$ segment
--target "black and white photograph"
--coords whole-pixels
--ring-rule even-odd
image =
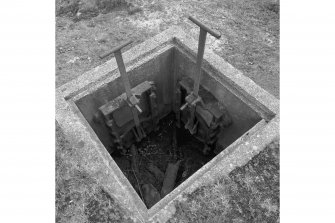
[[[279,58],[279,21],[280,3],[276,0],[199,1],[121,0],[56,0],[56,7],[56,178],[56,222],[242,222],[279,222]]]
[[[0,115],[3,119],[1,167],[2,185],[0,196],[4,207],[1,222],[111,223],[268,223],[291,222],[332,222],[334,194],[333,190],[335,145],[332,141],[335,95],[332,91],[335,82],[328,68],[332,66],[335,32],[331,18],[331,7],[321,3],[293,2],[282,0],[52,0],[10,4],[2,9],[3,38],[0,48],[4,56],[1,93],[6,98]]]

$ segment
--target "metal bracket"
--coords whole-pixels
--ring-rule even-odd
[[[181,100],[181,91],[179,87],[177,87],[175,91],[175,95],[174,108],[173,108],[176,115],[176,125],[179,129],[181,126],[181,119],[180,121],[181,117],[179,116],[181,116],[180,112]]]
[[[158,110],[157,97],[155,90],[155,87],[153,87],[149,96],[150,102],[151,119],[152,119],[153,130],[156,131],[158,130],[158,121],[159,123],[158,116]]]
[[[115,142],[118,149],[120,151],[124,154],[126,153],[126,148],[125,150],[124,146],[122,142],[122,139],[118,133],[115,127],[115,123],[114,120],[110,120],[105,124],[108,124],[106,125],[112,129],[111,133],[114,138],[114,142]]]
[[[186,102],[180,109],[182,111],[187,107],[188,107],[190,112],[190,116],[188,119],[186,125],[185,123],[185,128],[189,130],[192,135],[196,133],[198,122],[195,118],[195,115],[196,107],[198,103],[202,103],[202,100],[200,96],[194,96],[196,95],[192,92],[185,98]]]

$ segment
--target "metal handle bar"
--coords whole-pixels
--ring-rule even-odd
[[[107,52],[102,55],[100,55],[100,58],[103,59],[111,54],[116,52],[120,50],[124,47],[132,43],[133,42],[132,40],[128,40],[128,41],[123,43],[118,46],[114,47],[111,51]]]
[[[199,27],[212,35],[216,38],[218,39],[222,36],[221,35],[220,33],[213,30],[195,18],[191,16],[189,16],[189,19],[194,23],[199,26]]]

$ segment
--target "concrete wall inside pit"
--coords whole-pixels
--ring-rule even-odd
[[[171,48],[128,72],[131,86],[135,86],[146,80],[150,81],[154,81],[157,87],[157,99],[160,105],[159,109],[161,113],[165,110],[170,109],[172,98],[172,93],[173,73],[175,68],[175,74],[179,77],[186,75],[192,78],[195,72],[195,60],[190,57],[187,53],[175,48]],[[233,125],[221,132],[219,141],[221,149],[224,149],[246,132],[262,119],[257,113],[236,96],[228,90],[220,83],[215,80],[205,71],[202,72],[203,77],[201,85],[225,105],[233,120]],[[94,92],[76,101],[76,104],[83,115],[108,151],[112,152],[114,149],[108,130],[103,123],[98,123],[93,121],[94,114],[97,112],[99,107],[123,93],[124,93],[124,88],[120,77],[115,80],[101,87]]]
[[[173,49],[171,48],[154,57],[135,68],[129,71],[126,67],[132,87],[134,87],[144,81],[154,81],[157,88],[157,100],[160,105],[158,109],[161,114],[167,110],[171,110],[172,94],[172,87],[171,89],[173,78],[172,76],[173,72]],[[104,85],[94,92],[83,97],[76,101],[77,106],[100,140],[109,152],[113,152],[115,149],[108,130],[102,121],[98,122],[94,121],[94,115],[98,110],[98,108],[107,102],[115,98],[125,92],[121,77],[118,77],[117,79]]]
[[[233,120],[233,124],[229,127],[223,130],[220,134],[219,138],[219,142],[220,150],[224,149],[227,147],[256,124],[262,119],[259,114],[258,114],[251,108],[240,99],[228,90],[225,86],[214,79],[207,72],[203,70],[202,75],[201,85],[207,90],[213,94],[219,101],[223,103],[231,116]],[[175,47],[174,57],[175,63],[175,75],[179,78],[184,75],[186,75],[192,78],[196,72],[195,68],[195,58],[191,59],[192,57],[182,50]]]

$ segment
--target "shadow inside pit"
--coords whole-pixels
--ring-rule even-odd
[[[175,126],[174,113],[171,113],[159,121],[159,128],[156,132],[152,132],[144,139],[136,145],[138,153],[137,158],[139,173],[132,166],[132,155],[130,154],[123,155],[118,152],[115,152],[111,155],[140,197],[141,197],[149,209],[152,206],[162,198],[163,183],[165,174],[169,164],[175,164],[179,162],[177,167],[176,176],[172,176],[171,183],[174,184],[173,189],[179,185],[213,158],[216,156],[213,152],[203,156],[202,151],[204,144],[194,137],[184,127],[178,128]],[[174,146],[173,137],[174,128],[176,128],[176,146]]]

